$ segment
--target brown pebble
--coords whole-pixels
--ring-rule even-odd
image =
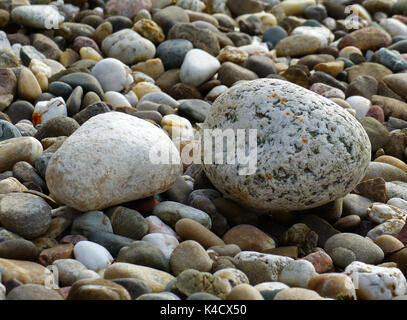
[[[239,246],[243,251],[253,251],[264,252],[270,249],[275,248],[275,243],[273,239],[269,236],[259,229],[252,225],[245,224],[241,224],[234,227],[229,230],[223,237],[223,241],[227,244],[235,244]]]
[[[73,257],[73,253],[74,245],[72,244],[61,244],[49,249],[46,249],[41,252],[38,260],[42,265],[47,266],[51,264],[56,260],[61,259],[68,259]]]
[[[390,235],[381,235],[374,240],[374,243],[380,247],[384,253],[385,255],[396,251],[399,250],[404,247],[404,245],[401,241],[394,237]]]
[[[356,229],[360,224],[361,223],[361,219],[359,216],[355,215],[350,215],[341,218],[333,225],[335,228],[341,231],[348,231]]]
[[[201,244],[205,249],[214,246],[225,245],[224,241],[211,231],[198,222],[194,220],[186,218],[182,218],[175,225],[175,231],[180,235],[182,239],[189,240],[194,240]]]
[[[296,259],[298,258],[298,247],[296,246],[284,246],[286,247],[281,247],[269,249],[264,251],[264,253],[276,255],[284,256]]]
[[[35,101],[42,93],[42,91],[38,82],[31,70],[27,68],[23,68],[20,73],[19,77],[18,78],[18,95],[20,99],[22,99],[30,101]]]

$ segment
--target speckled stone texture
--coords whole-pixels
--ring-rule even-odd
[[[204,124],[204,129],[245,129],[248,137],[248,129],[257,129],[257,167],[254,174],[246,175],[239,175],[239,170],[245,165],[231,164],[226,164],[226,143],[224,143],[224,164],[204,163],[203,169],[216,188],[229,198],[251,208],[263,210],[301,210],[320,206],[349,193],[363,177],[370,161],[371,149],[369,139],[363,128],[356,119],[335,103],[308,90],[288,82],[275,79],[259,79],[236,85],[216,99]],[[203,138],[203,156],[208,151]],[[249,146],[246,139],[246,151]]]

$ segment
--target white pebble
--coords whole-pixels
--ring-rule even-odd
[[[140,240],[148,242],[154,245],[159,248],[167,259],[169,259],[174,249],[179,245],[179,241],[173,236],[168,234],[162,233],[151,233],[146,235]]]
[[[114,58],[106,58],[96,63],[96,65],[92,69],[92,75],[95,76],[101,85],[104,91],[114,91],[119,92],[126,88],[133,83],[133,79],[130,68],[123,63],[119,60]]]
[[[64,99],[61,97],[57,97],[47,101],[41,101],[36,104],[34,109],[33,116],[33,121],[34,125],[41,124],[45,123],[51,119],[60,116],[67,116],[67,110]]]
[[[317,274],[314,267],[312,263],[306,260],[301,259],[299,260],[295,260],[288,264],[281,272],[278,279],[279,281],[284,283],[291,287],[296,287],[307,288],[308,283],[311,278]]]
[[[371,101],[361,96],[352,96],[346,99],[346,100],[356,112],[356,118],[359,119],[365,117],[371,106]]]
[[[89,269],[94,271],[98,271],[104,269],[112,263],[113,258],[107,249],[100,245],[96,243],[88,241],[81,241],[76,244],[74,248],[74,252],[75,258]]]
[[[200,49],[191,49],[186,55],[180,70],[180,78],[181,82],[197,87],[203,83],[208,80],[217,72],[220,67],[220,62],[214,57],[205,51]]]
[[[113,91],[109,91],[104,93],[104,101],[110,104],[113,108],[120,107],[132,107],[128,100],[121,93]]]

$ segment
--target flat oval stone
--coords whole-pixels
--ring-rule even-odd
[[[82,72],[75,72],[62,76],[59,80],[59,81],[64,82],[71,86],[73,89],[80,85],[84,91],[85,92],[91,91],[97,93],[101,98],[103,95],[103,90],[101,86],[98,81],[93,75]]]
[[[336,265],[340,267],[345,267],[354,261],[359,261],[372,264],[380,263],[384,259],[384,254],[380,247],[368,239],[356,234],[348,233],[340,233],[329,238],[325,245],[324,249],[331,257]]]
[[[47,5],[23,5],[13,9],[11,13],[11,18],[15,23],[34,28],[44,29],[55,26],[58,27],[59,24],[64,21],[64,18],[58,11],[55,7]]]
[[[46,232],[51,222],[51,208],[47,203],[47,202],[40,197],[26,193],[10,193],[1,198],[0,203],[0,221],[3,226],[9,230],[18,234],[28,239],[33,239],[42,235]]]
[[[205,146],[208,139],[203,139],[203,167],[206,174],[216,188],[228,198],[250,207],[267,210],[301,210],[320,206],[349,193],[360,181],[366,172],[370,159],[370,144],[368,136],[359,122],[341,107],[331,101],[301,87],[284,81],[273,79],[259,79],[234,86],[216,100],[204,124],[204,130],[213,129],[226,129],[233,130],[235,135],[237,129],[245,129],[244,135],[250,135],[250,130],[257,130],[257,144],[245,147],[252,150],[250,159],[246,159],[244,165],[213,164],[212,149]],[[273,157],[263,155],[273,153]],[[236,152],[233,157],[236,163]]]
[[[36,246],[30,241],[22,239],[15,239],[11,240],[8,240],[0,242],[0,257],[2,258],[20,260],[36,261],[38,257],[39,252]]]
[[[71,230],[71,234],[77,234],[87,236],[91,233],[96,231],[113,232],[112,226],[108,217],[101,211],[91,211],[77,217],[73,222]]]
[[[196,221],[200,223],[205,227],[209,229],[211,228],[211,220],[208,214],[205,212],[183,204],[171,201],[164,201],[159,204],[155,206],[153,210],[153,214],[157,216],[166,223],[174,227],[178,220],[184,218],[188,218]]]
[[[175,226],[176,231],[183,239],[188,240],[194,240],[201,244],[204,248],[208,248],[214,246],[223,245],[225,244],[222,239],[206,228],[198,222],[194,220],[186,218],[178,220]]]
[[[78,281],[74,283],[69,291],[68,295],[67,300],[131,300],[130,296],[126,289],[120,285],[108,280],[99,278],[95,279],[83,279]]]
[[[119,252],[117,256],[117,262],[131,263],[136,265],[140,265],[153,268],[159,270],[168,271],[168,259],[164,255],[160,249],[153,244],[149,242],[141,241],[134,241],[133,243],[127,246],[122,248]]]
[[[26,285],[21,285],[15,288],[9,292],[7,296],[7,300],[64,300],[62,296],[54,290],[45,286],[37,284],[24,284]]]

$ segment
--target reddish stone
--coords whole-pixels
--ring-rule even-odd
[[[405,24],[407,24],[407,17],[400,15],[394,15],[392,18],[396,19]]]
[[[81,235],[68,235],[64,237],[63,237],[60,242],[62,244],[71,244],[75,245],[77,243],[81,241],[85,241],[88,239],[85,236]]]
[[[75,38],[72,45],[72,49],[78,52],[79,54],[79,50],[83,47],[90,47],[92,48],[101,54],[101,52],[98,45],[97,44],[94,40],[88,37],[84,36],[79,36]]]
[[[71,244],[60,244],[52,248],[43,250],[40,254],[39,259],[38,258],[39,263],[45,266],[51,265],[55,260],[72,258],[73,256],[74,245],[70,243]]]
[[[318,251],[308,255],[303,258],[304,259],[310,262],[314,265],[316,272],[321,273],[327,272],[333,270],[334,266],[333,267],[333,262],[330,256],[326,253],[322,251]]]
[[[143,214],[151,213],[153,209],[159,202],[153,197],[155,196],[151,196],[146,198],[130,202],[125,204],[124,206],[135,210]]]
[[[69,294],[69,292],[71,288],[71,286],[67,287],[64,287],[57,289],[57,291],[64,299],[68,299],[67,298]]]
[[[371,117],[377,120],[381,123],[385,122],[384,121],[384,114],[383,110],[380,106],[376,105],[373,105],[368,111],[366,115],[366,117]]]

